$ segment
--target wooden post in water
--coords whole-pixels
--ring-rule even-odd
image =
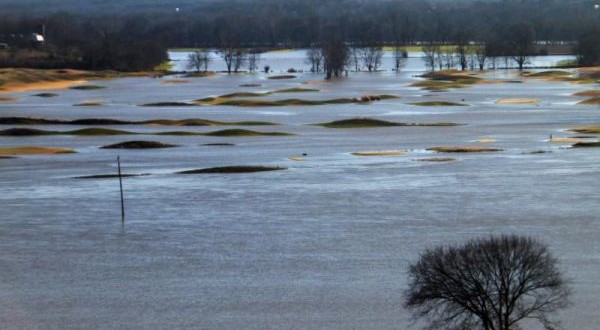
[[[122,224],[124,224],[125,220],[125,215],[124,198],[123,189],[122,178],[121,165],[120,160],[120,156],[117,157],[118,169],[118,174],[120,186],[120,190],[121,208],[122,220]]]

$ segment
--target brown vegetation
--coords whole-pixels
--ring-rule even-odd
[[[8,156],[31,155],[45,155],[66,154],[77,153],[72,149],[67,148],[49,147],[25,146],[21,147],[0,147],[0,156]]]

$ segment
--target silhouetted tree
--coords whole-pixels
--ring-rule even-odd
[[[194,71],[199,72],[203,69],[206,73],[208,66],[208,64],[210,60],[210,56],[208,52],[204,51],[197,51],[190,53],[188,56],[188,62],[187,66],[186,66],[188,70],[196,70]]]
[[[321,47],[314,44],[307,50],[306,59],[307,57],[307,63],[311,65],[311,67],[310,71],[314,73],[319,73],[321,72],[324,60],[322,49]]]
[[[383,56],[383,51],[382,47],[372,45],[367,47],[360,49],[360,56],[364,65],[370,73],[372,71],[377,71],[381,63]]]
[[[348,49],[346,45],[340,40],[333,39],[328,41],[324,43],[323,48],[323,54],[325,66],[326,79],[330,79],[334,77],[340,77],[345,70],[346,65],[348,61]]]
[[[260,60],[260,52],[256,50],[251,50],[248,54],[248,68],[250,72],[256,72],[256,71],[258,68],[258,63]]]
[[[424,54],[424,58],[423,58],[426,63],[426,66],[432,71],[434,71],[439,60],[439,55],[441,52],[441,48],[439,44],[435,42],[428,42],[422,46],[422,50]]]
[[[518,23],[509,27],[507,36],[508,46],[508,53],[517,64],[520,70],[523,70],[524,66],[527,62],[529,57],[534,54],[534,49],[535,33],[532,27],[526,23]]]
[[[542,323],[547,329],[551,329],[553,323],[549,318],[549,314],[566,306],[569,293],[567,285],[557,266],[557,261],[551,254],[546,246],[538,241],[531,238],[512,235],[471,240],[459,246],[428,249],[409,270],[409,287],[406,293],[406,307],[412,310],[417,318],[425,318],[430,321],[428,329],[454,329],[516,330],[523,319],[534,319]]]

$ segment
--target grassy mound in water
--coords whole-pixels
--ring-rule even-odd
[[[441,153],[473,153],[492,152],[496,152],[503,151],[503,149],[494,148],[476,147],[472,146],[462,147],[458,147],[442,146],[440,147],[434,147],[426,149],[429,151],[433,151]]]
[[[248,136],[289,136],[294,134],[279,132],[262,132],[239,129],[234,129],[224,130],[206,133],[179,131],[155,132],[141,133],[143,132],[134,132],[103,128],[88,128],[70,131],[50,131],[28,128],[12,128],[0,131],[0,136],[22,137],[33,136],[60,135],[87,136],[106,136],[129,135],[148,135],[171,136],[218,136],[225,137]]]
[[[277,80],[294,79],[298,77],[294,75],[277,75],[275,76],[269,76],[268,79],[273,80]]]
[[[545,78],[562,77],[571,76],[572,74],[571,72],[559,70],[548,70],[550,71],[545,71],[533,73],[525,73],[522,75],[526,77],[541,78]]]
[[[534,105],[539,103],[539,101],[535,99],[521,98],[509,98],[507,99],[502,99],[498,100],[495,102],[496,104],[507,105]]]
[[[241,87],[261,87],[262,85],[258,83],[247,83],[249,84],[244,84],[238,85]]]
[[[438,81],[432,81],[426,80],[424,81],[415,82],[409,86],[414,87],[420,87],[420,88],[432,91],[444,91],[450,89],[456,89],[467,88],[467,85],[454,82]]]
[[[27,117],[0,117],[0,125],[41,125],[60,124],[64,121],[49,119],[35,118]]]
[[[197,105],[193,103],[181,102],[152,102],[154,103],[149,103],[143,104],[140,106],[149,107],[182,107],[193,106]]]
[[[140,122],[133,122],[133,124],[155,125],[158,126],[266,126],[279,125],[271,122],[253,121],[226,122],[219,121],[215,121],[203,119],[186,119],[178,120],[159,119],[155,120],[152,120]]]
[[[573,148],[578,148],[595,147],[600,147],[600,142],[579,142],[572,145]]]
[[[437,123],[401,123],[369,118],[351,118],[353,119],[348,119],[336,121],[325,123],[315,124],[315,126],[321,126],[329,128],[338,128],[342,129],[347,128],[366,128],[389,127],[402,126],[445,127],[458,126],[461,124],[443,122]]]
[[[424,162],[453,162],[458,160],[454,158],[446,158],[438,157],[434,157],[432,158],[425,158],[413,159],[413,161]]]
[[[177,145],[167,144],[159,142],[151,141],[129,141],[100,147],[102,149],[150,149],[171,148],[178,147]]]
[[[580,71],[579,74],[572,73],[567,71],[555,70],[549,70],[551,71],[546,71],[534,73],[524,73],[523,76],[529,78],[533,78],[544,79],[548,81],[559,82],[568,82],[578,84],[591,84],[595,83],[593,76],[586,75]]]
[[[400,150],[383,150],[381,151],[366,151],[352,152],[351,154],[355,156],[369,157],[386,156],[404,156],[406,155],[406,151]]]
[[[102,128],[88,128],[84,129],[76,130],[65,132],[69,135],[86,136],[101,136],[122,135],[132,135],[137,133],[119,130],[110,129]]]
[[[191,82],[189,80],[179,79],[171,79],[169,80],[165,80],[161,82],[161,84],[166,85],[173,85],[186,84]]]
[[[59,96],[58,94],[54,93],[39,93],[32,95],[32,96],[44,98],[51,98]]]
[[[42,118],[20,117],[0,117],[0,125],[87,125],[140,125],[163,126],[263,126],[278,125],[278,123],[255,121],[226,122],[201,119],[184,119],[180,120],[164,119],[159,119],[144,121],[126,121],[111,119],[97,118],[93,118],[70,120],[46,119]]]
[[[187,78],[203,78],[212,77],[216,76],[217,73],[213,72],[191,72],[193,73],[188,73],[184,76]]]
[[[202,146],[235,146],[235,144],[229,143],[207,143],[205,144],[200,145]]]
[[[246,97],[261,97],[266,96],[270,94],[270,92],[235,92],[237,93],[233,93],[222,95],[216,98],[208,98],[205,100],[215,100],[220,98],[221,99],[239,98]]]
[[[582,101],[577,104],[582,105],[600,105],[600,97],[596,97],[583,101]]]
[[[76,90],[80,90],[84,91],[95,90],[103,89],[107,88],[105,86],[93,85],[78,85],[80,86],[75,86],[69,87],[69,89]]]
[[[68,148],[48,147],[26,146],[21,147],[0,147],[0,156],[9,156],[32,155],[47,155],[66,154],[71,154],[77,152],[72,149]]]
[[[466,104],[456,102],[444,101],[424,101],[426,102],[422,102],[410,103],[411,105],[422,106],[469,106]]]
[[[368,96],[364,96],[360,98],[343,98],[324,100],[289,99],[279,100],[258,100],[238,99],[234,99],[219,97],[214,97],[206,98],[194,101],[194,103],[201,105],[231,106],[244,107],[270,107],[293,106],[314,106],[321,105],[344,104],[357,104],[383,100],[385,99],[398,98],[391,95],[370,95]]]
[[[569,131],[585,134],[600,134],[600,125],[589,125],[591,126],[586,126],[577,128],[569,129]]]
[[[80,103],[74,104],[74,106],[86,107],[101,106],[104,104],[103,101],[93,100],[87,100]]]
[[[0,96],[0,102],[14,102],[18,101],[18,99],[13,97],[5,96]]]
[[[208,168],[178,172],[175,174],[231,174],[252,173],[272,171],[288,170],[284,167],[251,166],[226,166],[224,167],[220,167]]]
[[[348,119],[336,121],[326,123],[314,124],[317,126],[321,126],[329,128],[361,128],[384,127],[403,126],[403,124],[399,123],[382,120],[369,118],[351,118],[353,119]]]
[[[9,129],[0,131],[0,136],[24,137],[29,136],[61,135],[89,136],[98,136],[121,135],[127,135],[136,134],[136,133],[118,130],[99,128],[89,128],[71,131],[48,131],[36,129],[26,128],[13,128]]]
[[[202,134],[207,136],[228,137],[234,137],[255,136],[292,136],[293,134],[286,133],[280,132],[261,132],[249,130],[239,129],[230,129],[226,130],[222,130],[213,132],[205,133]]]
[[[578,92],[572,95],[575,95],[573,96],[590,97],[599,97],[600,99],[600,90],[585,90],[587,91]]]
[[[301,88],[297,87],[298,88],[291,88],[273,91],[272,93],[301,93],[316,92],[320,92],[320,90],[318,89]]]
[[[442,71],[438,71],[427,73],[420,77],[427,78],[427,80],[414,83],[410,86],[415,87],[420,87],[424,89],[435,91],[443,91],[449,89],[467,88],[467,86],[485,82],[484,80],[478,77],[464,74],[464,73],[454,70],[444,70]]]
[[[145,176],[149,176],[151,174],[121,174],[120,176],[117,174],[103,174],[101,175],[96,175],[82,176],[72,178],[74,179],[115,179],[120,177],[124,178],[135,177]]]
[[[25,128],[11,128],[13,129],[9,129],[0,131],[0,136],[22,137],[33,136],[53,135],[54,133],[53,132],[35,129]]]

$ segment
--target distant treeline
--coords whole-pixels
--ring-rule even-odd
[[[454,44],[458,41],[497,43],[506,41],[508,35],[516,31],[526,31],[528,39],[552,43],[591,40],[600,27],[600,10],[595,8],[595,1],[528,0],[480,1],[455,0],[441,1],[401,0],[257,0],[253,1],[231,0],[195,4],[191,1],[183,1],[179,11],[167,2],[146,1],[147,6],[132,7],[135,1],[126,0],[94,12],[80,1],[78,6],[88,9],[68,12],[32,11],[19,12],[19,5],[7,6],[14,9],[0,13],[0,42],[11,44],[11,36],[36,32],[41,34],[44,25],[46,40],[44,51],[51,56],[38,62],[50,65],[68,64],[91,69],[139,70],[151,68],[166,59],[166,49],[170,47],[260,48],[275,47],[307,47],[333,39],[345,42],[394,46],[421,43]],[[7,65],[21,58],[25,66],[36,54],[16,55],[14,51],[11,58],[6,54],[0,58],[0,65]],[[117,11],[120,6],[128,10]]]

